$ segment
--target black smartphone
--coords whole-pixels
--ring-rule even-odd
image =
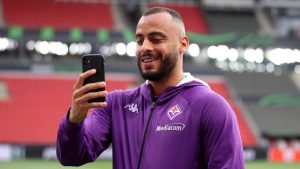
[[[82,57],[82,72],[85,72],[92,69],[96,69],[96,73],[86,79],[85,80],[83,84],[84,85],[88,84],[89,83],[93,83],[103,81],[105,81],[105,69],[104,64],[105,66],[104,57],[104,56],[100,54],[87,54]],[[105,101],[105,97],[98,97],[100,98],[95,98],[88,101],[89,103],[94,102],[103,102]],[[90,92],[96,92],[105,90],[105,88],[100,88],[98,89],[97,89],[89,91]]]

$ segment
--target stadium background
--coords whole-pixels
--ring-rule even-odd
[[[300,168],[300,50],[300,0],[191,0],[144,0],[140,1],[106,0],[0,0],[0,168],[23,168],[27,166],[31,168],[61,168],[55,160],[55,145],[56,133],[59,121],[69,107],[71,100],[71,91],[76,78],[81,70],[81,58],[84,53],[103,53],[106,58],[106,76],[109,90],[130,88],[142,83],[137,70],[134,55],[134,32],[137,21],[145,9],[156,5],[174,8],[182,14],[190,40],[189,50],[185,54],[184,70],[189,72],[206,81],[231,104],[236,113],[241,132],[247,168]],[[85,166],[87,168],[99,168],[107,163],[107,168],[111,168],[111,148],[101,156],[99,162]]]

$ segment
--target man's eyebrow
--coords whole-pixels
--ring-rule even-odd
[[[140,33],[137,33],[135,36],[135,38],[141,37],[144,36]]]
[[[150,36],[157,36],[158,35],[163,37],[167,37],[167,35],[162,32],[160,32],[154,31],[156,32],[151,32],[147,35]],[[135,38],[143,37],[143,34],[139,33],[138,32],[135,36]]]
[[[158,35],[164,37],[168,37],[162,32],[153,32],[149,33],[149,36],[154,36]]]

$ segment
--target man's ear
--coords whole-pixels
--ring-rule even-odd
[[[185,36],[180,39],[180,44],[179,51],[180,53],[184,53],[186,50],[189,44],[189,40],[187,36]]]

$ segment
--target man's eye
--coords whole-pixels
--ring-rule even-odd
[[[136,39],[136,43],[139,45],[140,45],[144,42],[142,40],[138,39]]]
[[[152,41],[153,43],[157,43],[161,42],[162,39],[160,38],[153,38]]]

